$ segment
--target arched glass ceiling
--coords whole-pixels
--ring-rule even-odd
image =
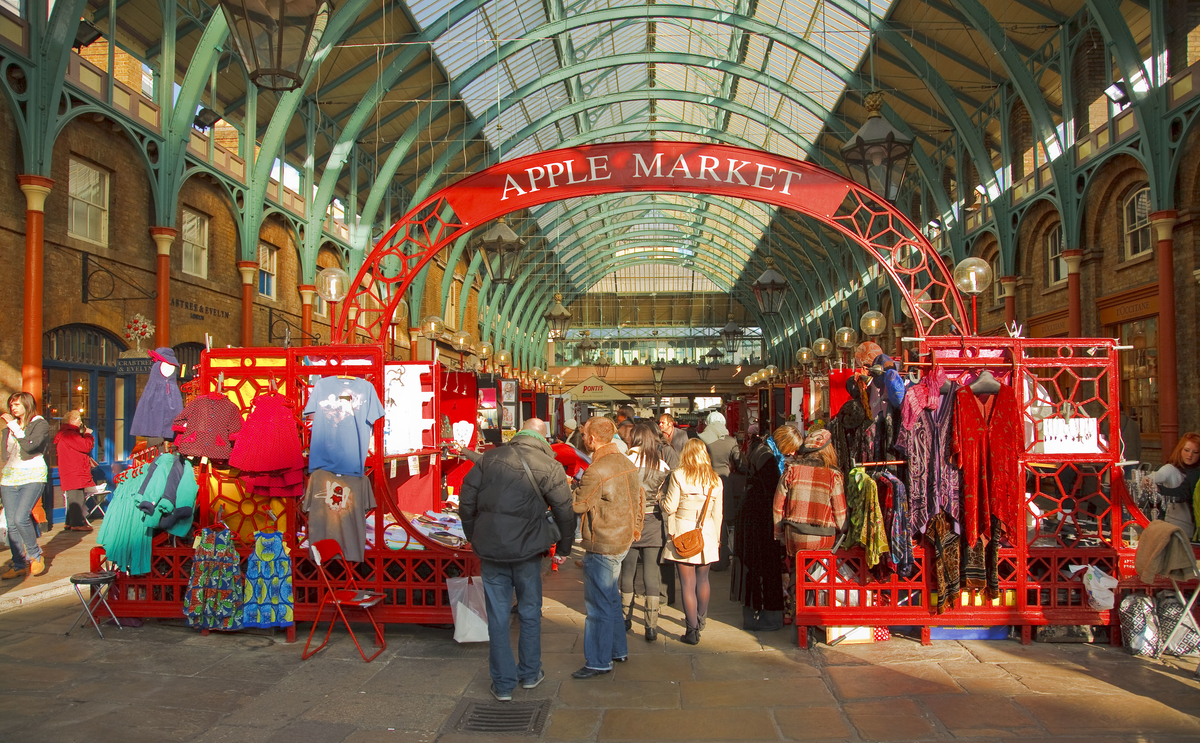
[[[685,267],[660,263],[649,263],[628,266],[609,273],[595,283],[588,291],[600,293],[632,294],[642,296],[658,293],[720,293],[725,291],[702,274]]]
[[[482,134],[503,160],[573,144],[655,138],[743,144],[803,160],[822,132],[824,121],[841,98],[847,82],[817,62],[783,43],[709,19],[669,17],[672,6],[745,14],[804,40],[847,68],[856,69],[870,41],[869,30],[835,4],[822,0],[676,0],[649,5],[647,0],[499,0],[487,3],[438,35],[433,50],[451,79],[482,62],[487,68],[463,87],[461,97],[472,117],[487,120]],[[688,263],[698,251],[710,253],[736,277],[745,267],[775,216],[775,208],[760,203],[711,197],[701,200],[684,195],[637,194],[564,201],[534,210],[533,216],[562,265],[601,270],[615,257],[619,263],[653,252],[659,261],[673,253]],[[505,58],[500,47],[530,37],[548,22],[590,13],[602,15],[597,21],[536,42]],[[423,31],[454,6],[455,0],[408,0],[411,14]],[[882,18],[894,0],[838,0],[844,6],[855,4]],[[601,17],[605,10],[653,6],[655,17]],[[499,102],[509,103],[516,90],[532,84],[537,88],[489,119]],[[577,65],[581,71],[540,87],[537,81]],[[622,227],[608,229],[596,216],[619,212]],[[701,63],[707,60],[740,66],[740,73]],[[574,115],[554,116],[574,103]],[[617,56],[617,65],[595,67]],[[746,108],[732,111],[726,101]],[[629,206],[642,215],[624,213]],[[680,101],[679,91],[693,97]]]

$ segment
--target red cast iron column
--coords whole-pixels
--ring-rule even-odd
[[[309,285],[300,285],[298,288],[302,303],[301,322],[301,332],[299,340],[299,345],[307,346],[311,344],[312,331],[313,301],[316,294],[315,286]]]
[[[44,249],[44,203],[54,184],[52,179],[35,175],[17,175],[18,183],[26,198],[25,270],[23,296],[22,369],[22,390],[30,393],[40,405],[42,399],[43,271]]]
[[[170,347],[169,337],[170,305],[170,251],[177,234],[176,229],[165,227],[151,227],[149,231],[156,245],[157,252],[156,259],[155,340],[156,347]]]
[[[1068,277],[1068,290],[1069,336],[1075,338],[1082,337],[1081,298],[1081,280],[1080,269],[1082,258],[1082,250],[1078,249],[1063,250],[1063,259],[1067,265]]]
[[[1175,288],[1173,250],[1173,231],[1178,215],[1175,210],[1164,210],[1148,215],[1156,233],[1159,293],[1158,298],[1159,310],[1157,334],[1158,339],[1159,417],[1163,457],[1168,456],[1177,442],[1179,429],[1177,399],[1177,354]]]
[[[254,283],[259,267],[257,261],[238,261],[237,266],[242,278],[242,309],[241,346],[245,348],[253,347],[253,304],[255,287]]]
[[[1015,299],[1017,283],[1020,277],[1012,276],[1008,276],[1000,278],[1002,294],[1004,301],[1004,321],[1006,326],[1010,326],[1016,321],[1016,304]]]

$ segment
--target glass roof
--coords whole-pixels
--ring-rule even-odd
[[[593,285],[589,291],[594,292],[647,295],[657,293],[723,292],[724,290],[705,276],[689,268],[663,263],[648,263],[625,267],[607,274]]]
[[[460,96],[472,117],[486,119],[482,134],[504,160],[570,144],[659,139],[742,144],[803,160],[847,86],[842,78],[787,44],[719,22],[720,16],[704,19],[669,17],[673,6],[737,13],[738,0],[660,0],[653,6],[642,0],[493,0],[442,31],[433,44],[434,55],[455,81],[479,64]],[[594,266],[615,256],[630,261],[651,250],[678,254],[683,261],[704,250],[719,255],[711,263],[733,265],[733,274],[740,272],[774,216],[774,207],[754,202],[660,194],[592,198],[587,206],[574,199],[535,209],[533,215],[565,265],[581,261]],[[850,69],[857,68],[871,38],[867,28],[828,0],[757,0],[753,18],[804,40]],[[656,17],[599,18],[550,39],[539,29],[548,23],[547,10],[569,20],[585,14],[639,7],[659,13]],[[453,0],[408,0],[410,12],[424,31],[454,5]],[[882,18],[895,0],[839,0],[839,4],[858,6]],[[629,208],[645,210],[640,225],[609,228],[608,223],[639,219]],[[629,245],[639,231],[650,231],[654,244]],[[516,53],[501,56],[502,46],[530,41]],[[714,59],[739,67],[729,72],[710,65]],[[573,114],[554,118],[572,104],[579,104]],[[679,95],[708,96],[710,100],[681,100]],[[563,68],[580,65],[578,73],[565,77]],[[586,223],[603,212],[614,218]],[[506,108],[488,120],[498,102]],[[538,82],[557,73],[555,81],[542,85]],[[740,108],[726,108],[725,97]],[[685,223],[654,221],[666,217]],[[696,272],[680,267],[690,277]]]

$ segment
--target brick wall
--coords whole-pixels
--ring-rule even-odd
[[[1108,57],[1103,38],[1097,30],[1091,29],[1082,38],[1077,46],[1072,64],[1071,80],[1074,98],[1074,116],[1077,137],[1107,123],[1107,111],[1104,93],[1108,78]]]

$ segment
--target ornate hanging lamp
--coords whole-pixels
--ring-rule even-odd
[[[775,270],[774,259],[768,256],[765,260],[767,268],[751,286],[753,292],[761,314],[768,315],[776,315],[780,313],[785,299],[788,282],[780,273]]]
[[[486,270],[493,283],[506,285],[514,283],[519,255],[525,244],[501,216],[482,236],[478,245],[483,254],[483,262]]]
[[[256,86],[277,91],[290,91],[302,87],[315,60],[321,40],[333,11],[333,4],[325,0],[218,0],[226,16],[231,39],[243,61],[249,77]]]
[[[872,91],[865,96],[864,102],[868,112],[867,121],[842,149],[841,154],[853,180],[890,201],[894,201],[898,194],[905,175],[906,167],[913,150],[913,139],[903,134],[882,117],[883,95],[880,91]]]
[[[562,294],[557,292],[554,296],[554,304],[543,316],[549,327],[551,340],[560,340],[565,338],[573,317],[571,313],[562,303]]]
[[[736,350],[743,336],[743,330],[734,320],[732,312],[728,316],[728,323],[720,330],[720,335],[724,344],[726,353],[732,355]]]

